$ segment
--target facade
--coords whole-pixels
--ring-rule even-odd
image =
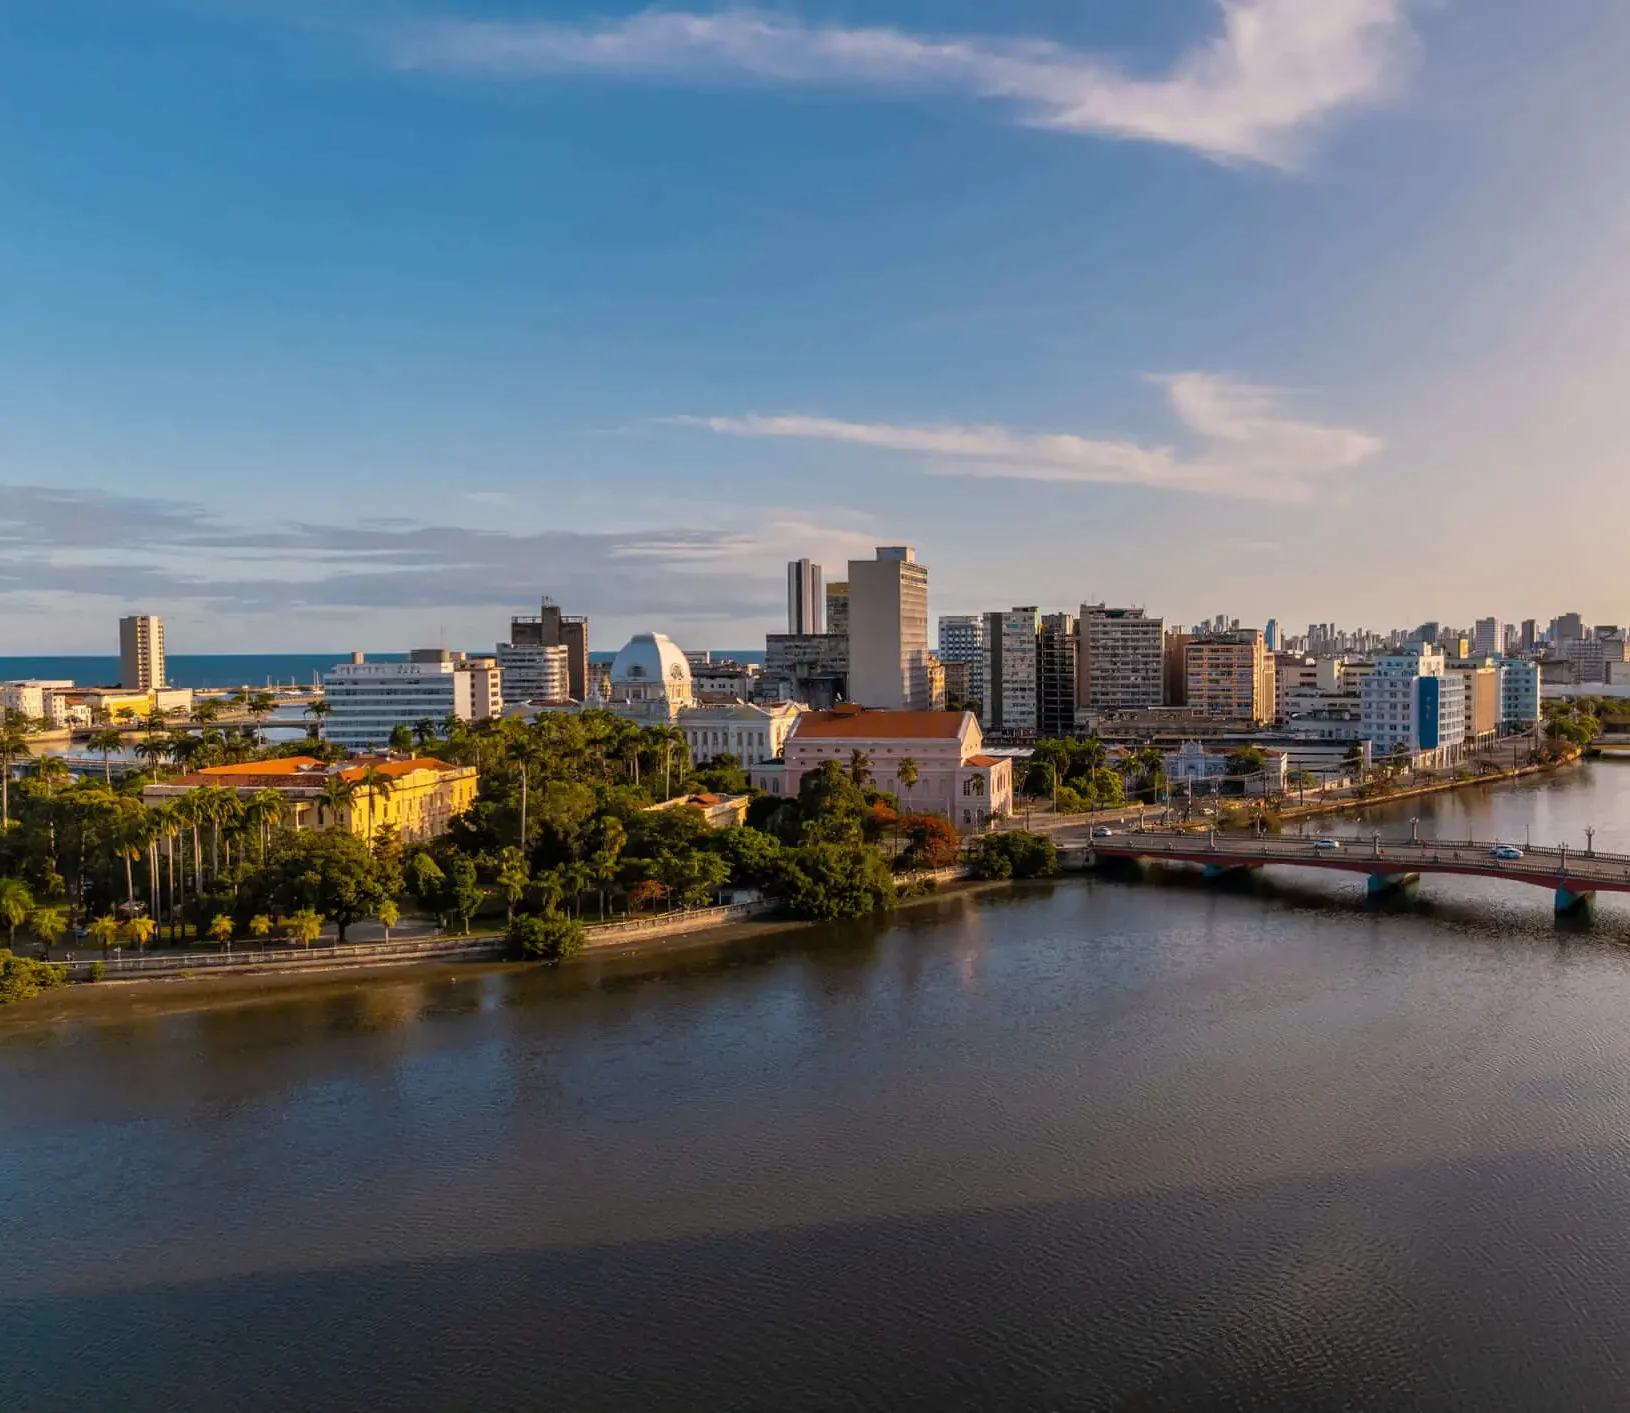
[[[963,702],[980,699],[973,689],[973,665],[966,662],[941,660],[940,665],[944,680],[945,702]]]
[[[742,765],[749,767],[781,757],[787,737],[794,728],[802,709],[794,704],[781,702],[758,705],[737,702],[725,705],[698,705],[682,708],[675,713],[674,725],[683,735],[693,761],[703,763],[726,754],[735,755]]]
[[[788,562],[787,634],[819,634],[823,632],[824,598],[821,566],[806,558]]]
[[[1500,663],[1499,670],[1501,705],[1501,725],[1507,730],[1527,729],[1540,719],[1540,699],[1541,671],[1538,663],[1524,660],[1507,660]]]
[[[35,682],[0,682],[0,721],[14,713],[27,719],[30,723],[50,720],[47,693]]]
[[[798,701],[822,709],[828,709],[849,698],[849,639],[846,633],[830,632],[816,635],[766,635],[766,663],[761,680],[760,696]]]
[[[961,828],[978,828],[1012,811],[1012,760],[984,754],[981,728],[971,712],[867,711],[851,704],[830,712],[805,713],[785,745],[784,759],[755,767],[751,773],[753,785],[773,796],[797,796],[804,775],[833,759],[846,769],[857,749],[866,759],[875,785],[898,794],[902,811],[943,813]],[[916,763],[918,781],[908,789],[898,782],[899,764],[908,758]]]
[[[825,632],[830,635],[846,635],[849,630],[849,583],[841,581],[825,584]]]
[[[1474,626],[1471,644],[1471,653],[1475,658],[1484,659],[1502,654],[1505,647],[1505,626],[1498,618],[1490,617],[1477,620]]]
[[[1191,636],[1185,651],[1185,704],[1209,717],[1268,723],[1275,718],[1275,658],[1267,652],[1262,631],[1251,629]]]
[[[1466,737],[1466,686],[1460,674],[1449,671],[1444,654],[1431,644],[1417,642],[1397,651],[1379,656],[1362,688],[1363,729],[1377,758],[1387,757],[1401,747],[1421,766],[1449,765],[1460,758]]]
[[[756,694],[761,674],[756,666],[728,660],[713,661],[704,653],[699,663],[687,653],[687,658],[691,661],[693,692],[699,702],[711,704],[727,704],[752,700]]]
[[[1463,681],[1465,689],[1466,736],[1468,743],[1485,743],[1497,736],[1503,716],[1499,670],[1493,657],[1475,657],[1448,663],[1449,670]]]
[[[1577,613],[1567,613],[1552,619],[1549,631],[1550,641],[1553,647],[1569,641],[1576,641],[1584,637],[1584,627],[1582,616]]]
[[[1313,658],[1300,654],[1281,652],[1275,654],[1275,700],[1274,721],[1284,723],[1294,712],[1288,701],[1290,693],[1302,689],[1319,687],[1319,663]]]
[[[140,692],[115,689],[87,688],[55,693],[69,709],[82,707],[92,721],[105,720],[116,723],[146,718],[156,710],[169,715],[190,715],[193,706],[194,694],[190,688],[165,688]]]
[[[947,672],[946,690],[948,697],[961,700],[974,699],[985,705],[985,615],[945,615],[938,619],[938,655]],[[957,674],[960,692],[953,686],[952,667],[965,666],[966,674]]]
[[[1564,639],[1560,645],[1559,655],[1574,666],[1576,683],[1607,683],[1615,679],[1614,667],[1630,660],[1630,645],[1624,633],[1615,626],[1604,625],[1585,637]]]
[[[1178,629],[1163,635],[1163,705],[1171,707],[1185,707],[1187,703],[1186,660],[1188,645],[1196,635]]]
[[[1537,620],[1529,619],[1522,622],[1520,632],[1520,650],[1524,652],[1532,652],[1537,649],[1539,641],[1539,633]]]
[[[451,715],[470,722],[502,714],[500,670],[494,658],[469,660],[443,650],[417,650],[409,662],[354,662],[338,665],[323,676],[324,695],[332,709],[324,725],[325,738],[349,750],[385,746],[396,725],[411,727],[426,717],[438,723]]]
[[[372,757],[334,765],[303,756],[210,768],[143,787],[142,798],[149,806],[176,799],[199,787],[230,789],[242,800],[269,788],[284,799],[286,822],[295,829],[339,830],[366,838],[386,824],[392,825],[403,842],[427,839],[443,833],[451,819],[473,805],[477,790],[477,769],[453,765],[431,758]],[[337,778],[356,787],[368,769],[376,769],[390,779],[390,789],[358,788],[350,800],[336,809],[323,798],[328,781]]]
[[[910,546],[879,547],[874,560],[849,562],[848,585],[849,699],[868,707],[893,710],[926,710],[931,705],[928,660],[928,573]]]
[[[1080,706],[1094,711],[1144,710],[1165,704],[1164,664],[1165,619],[1147,616],[1143,610],[1082,604],[1077,622],[1077,701]]]
[[[541,602],[539,615],[512,618],[509,643],[516,647],[564,647],[567,651],[568,678],[567,695],[574,700],[583,701],[592,692],[589,665],[589,628],[587,616],[566,615],[551,599],[544,597]]]
[[[121,686],[127,691],[146,692],[165,687],[167,683],[163,621],[160,617],[139,615],[120,618],[119,625],[121,671]]]
[[[497,645],[494,656],[500,673],[500,685],[503,702],[513,704],[532,702],[558,702],[570,699],[569,650],[564,646],[525,646],[506,643]]]
[[[1072,735],[1075,728],[1076,694],[1076,653],[1078,641],[1075,616],[1065,613],[1043,616],[1038,644],[1037,731],[1042,738],[1059,739]]]
[[[1038,725],[1038,654],[1040,627],[1039,609],[1033,606],[1014,608],[1005,613],[991,612],[984,617],[985,658],[984,673],[987,697],[983,702],[982,720],[989,731],[1024,737],[1035,735]]]
[[[604,707],[624,717],[644,723],[674,723],[679,710],[696,705],[690,664],[682,650],[663,633],[637,634],[619,651],[610,668],[605,699],[591,699],[586,705]]]
[[[1247,777],[1231,776],[1227,767],[1234,748],[1206,747],[1195,741],[1187,741],[1176,751],[1164,753],[1165,769],[1172,794],[1191,793],[1229,793],[1259,795],[1283,794],[1287,788],[1289,755],[1286,751],[1272,748],[1263,750],[1264,768]]]

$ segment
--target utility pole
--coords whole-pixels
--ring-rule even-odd
[[[523,856],[526,850],[527,832],[527,803],[528,771],[524,762],[521,771],[522,776],[520,818],[520,846]]]

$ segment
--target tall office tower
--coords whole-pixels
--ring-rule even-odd
[[[1265,631],[1265,646],[1268,652],[1278,652],[1280,643],[1278,619],[1271,618],[1267,620]]]
[[[851,700],[863,706],[886,709],[929,710],[930,694],[928,662],[928,569],[917,562],[915,550],[908,546],[878,547],[875,560],[848,561],[848,588],[849,687]]]
[[[987,693],[983,722],[989,730],[1007,733],[1034,734],[1038,724],[1038,637],[1040,629],[1040,611],[1033,607],[1015,607],[1008,611],[985,614],[985,678]]]
[[[791,635],[819,634],[823,632],[824,604],[822,569],[820,565],[805,558],[787,563],[788,590],[787,597],[787,632]]]
[[[589,693],[588,620],[586,616],[566,615],[554,601],[546,597],[542,599],[539,616],[515,616],[511,621],[510,645],[514,647],[563,647],[567,648],[568,689],[572,699],[582,702]]]
[[[1077,622],[1077,704],[1098,711],[1140,710],[1161,706],[1164,698],[1163,673],[1165,629],[1164,618],[1146,616],[1143,610],[1083,604]]]
[[[1531,652],[1535,650],[1538,644],[1539,632],[1536,619],[1523,620],[1521,627],[1520,649],[1525,652]]]
[[[1075,730],[1077,637],[1075,616],[1065,613],[1043,616],[1038,643],[1037,728],[1039,736],[1050,739],[1062,739],[1073,735]]]
[[[1555,646],[1565,642],[1576,642],[1584,639],[1584,628],[1581,615],[1577,613],[1566,613],[1553,619],[1550,626],[1551,644]]]
[[[121,617],[119,624],[121,670],[121,685],[124,689],[144,692],[158,689],[167,685],[163,620],[158,616],[138,616]]]
[[[1496,617],[1477,619],[1474,626],[1472,638],[1471,653],[1473,657],[1481,658],[1500,654],[1504,649],[1505,632],[1503,623]]]
[[[827,635],[847,635],[849,628],[849,583],[840,581],[825,584],[825,631]]]
[[[946,665],[961,664],[966,668],[967,695],[985,705],[985,618],[981,615],[945,615],[938,619],[938,657]],[[947,691],[949,695],[956,675],[947,671]]]

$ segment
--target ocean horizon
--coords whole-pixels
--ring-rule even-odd
[[[310,687],[327,669],[350,660],[350,651],[324,653],[250,654],[173,654],[165,658],[170,686],[202,690],[239,688]],[[121,670],[118,655],[0,655],[0,681],[40,679],[70,681],[79,686],[118,686]],[[713,657],[762,664],[765,653],[761,650],[711,650]],[[367,653],[368,661],[406,661],[406,652]],[[592,662],[611,663],[616,652],[598,651],[589,654]]]

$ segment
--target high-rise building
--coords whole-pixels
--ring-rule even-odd
[[[583,701],[590,692],[588,617],[566,615],[554,601],[544,597],[538,616],[519,616],[512,619],[509,643],[515,647],[563,647],[567,649],[568,681],[569,696],[574,700]]]
[[[1538,647],[1539,633],[1536,620],[1530,619],[1522,621],[1521,630],[1520,650],[1526,652],[1533,652]]]
[[[1466,659],[1446,661],[1447,669],[1464,683],[1465,739],[1469,742],[1485,742],[1492,739],[1499,728],[1503,717],[1502,696],[1499,669],[1495,658],[1474,655]]]
[[[441,649],[414,650],[408,662],[352,662],[336,666],[324,675],[324,695],[332,711],[324,724],[324,737],[349,749],[385,746],[397,725],[410,727],[427,718],[439,724],[451,714],[469,722],[502,714],[500,668],[493,658],[470,659]]]
[[[817,635],[766,635],[766,662],[761,678],[760,695],[769,699],[796,701],[824,711],[849,698],[849,639],[846,633],[829,632]]]
[[[1265,646],[1268,652],[1273,653],[1278,652],[1280,648],[1279,626],[1277,620],[1273,618],[1269,618],[1266,623],[1264,633]]]
[[[502,699],[510,704],[533,702],[561,702],[570,698],[569,650],[564,646],[519,646],[505,643],[497,645],[494,655],[500,669]]]
[[[1504,625],[1497,617],[1490,617],[1477,620],[1474,626],[1471,644],[1471,655],[1475,658],[1482,659],[1500,654],[1504,649]]]
[[[1187,645],[1185,661],[1185,705],[1208,716],[1257,723],[1272,722],[1275,712],[1275,658],[1266,652],[1262,630],[1246,629],[1193,636]]]
[[[162,688],[166,685],[165,642],[163,620],[156,616],[137,615],[121,618],[119,622],[121,673],[121,686],[126,690],[146,692]]]
[[[1030,606],[986,614],[984,627],[986,700],[983,721],[989,730],[1010,734],[1033,735],[1038,726],[1038,637],[1040,630],[1040,609]]]
[[[929,710],[930,686],[928,667],[928,573],[910,546],[878,547],[875,560],[850,560],[848,571],[849,688],[851,700],[865,707],[901,710]]]
[[[1531,726],[1539,719],[1541,694],[1541,666],[1535,661],[1507,661],[1500,664],[1501,723],[1508,731]]]
[[[1196,635],[1184,631],[1180,625],[1169,633],[1163,634],[1163,704],[1170,706],[1183,706],[1187,705],[1186,680],[1186,657],[1188,645]]]
[[[953,685],[960,677],[950,670],[954,664],[964,665],[966,672],[967,687],[964,695],[985,704],[985,617],[981,615],[944,615],[938,619],[938,656],[947,669],[947,694],[954,695]]]
[[[1451,763],[1460,755],[1467,733],[1466,684],[1461,673],[1449,671],[1445,656],[1432,644],[1416,641],[1398,652],[1379,656],[1361,688],[1362,728],[1378,761],[1401,747],[1414,759],[1435,765]]]
[[[1047,739],[1061,739],[1073,735],[1075,730],[1077,637],[1075,616],[1066,613],[1049,614],[1042,618],[1038,648],[1037,733]]]
[[[1161,706],[1164,698],[1163,663],[1165,644],[1165,619],[1147,616],[1143,610],[1082,604],[1077,623],[1077,704],[1095,711],[1141,710]]]
[[[838,581],[825,584],[825,630],[828,635],[846,635],[849,630],[849,586],[847,582]]]
[[[1553,646],[1566,642],[1583,640],[1584,628],[1582,617],[1579,613],[1565,613],[1553,619],[1550,626],[1550,639]]]
[[[819,634],[823,632],[824,604],[822,569],[820,565],[805,558],[787,563],[788,590],[787,601],[788,626],[787,631],[789,635]]]

